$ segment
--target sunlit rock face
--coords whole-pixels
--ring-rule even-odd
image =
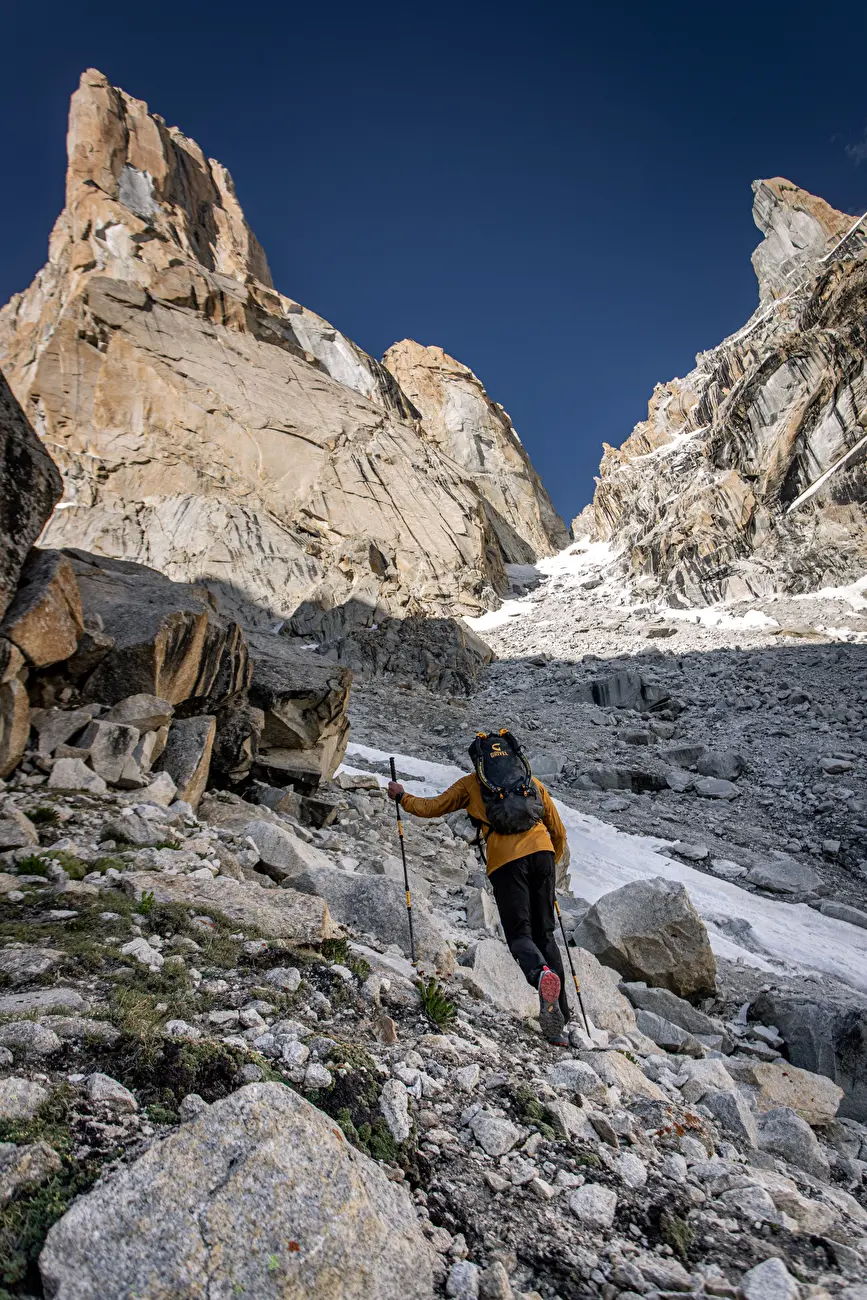
[[[755,181],[753,216],[764,238],[752,257],[760,288],[760,307],[744,327],[711,351],[698,355],[691,374],[655,387],[647,415],[618,450],[606,445],[593,502],[575,521],[574,530],[614,542],[626,569],[650,589],[663,585],[689,602],[763,594],[775,590],[797,591],[849,581],[863,573],[867,554],[865,503],[867,499],[867,384],[865,380],[867,281],[867,227],[786,180]]]
[[[103,555],[143,561],[175,579],[204,581],[248,624],[290,617],[304,600],[332,607],[352,600],[393,614],[478,612],[506,588],[503,561],[549,551],[564,539],[542,488],[505,424],[495,472],[462,462],[428,432],[392,374],[322,318],[274,290],[264,252],[246,222],[228,172],[179,131],[91,69],[73,96],[69,121],[66,205],[51,234],[48,262],[29,287],[0,311],[0,368],[63,473],[65,493],[43,540],[49,547],[73,544]]]
[[[505,557],[513,563],[525,563],[563,548],[570,538],[504,409],[490,398],[476,374],[436,346],[425,347],[408,338],[391,346],[382,360],[420,414],[428,438],[472,476],[486,504],[491,523]]]

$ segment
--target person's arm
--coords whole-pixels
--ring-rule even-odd
[[[389,796],[399,800],[401,808],[412,815],[426,819],[438,818],[450,813],[467,807],[469,802],[469,792],[466,778],[462,778],[437,797],[424,798],[406,793],[397,783],[390,783],[388,790]]]
[[[559,862],[566,847],[567,837],[565,828],[555,805],[549,793],[542,783],[536,780],[536,784],[541,794],[543,805],[543,820],[551,838],[554,850],[555,862]]]

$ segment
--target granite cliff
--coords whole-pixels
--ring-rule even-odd
[[[64,497],[48,526],[44,542],[147,563],[175,580],[203,582],[248,625],[289,618],[299,609],[350,606],[393,616],[478,612],[507,586],[503,566],[554,551],[567,536],[505,416],[482,395],[466,418],[482,420],[485,457],[468,458],[438,431],[449,418],[425,390],[425,424],[391,372],[319,316],[274,289],[264,252],[247,224],[228,172],[179,131],[90,69],[71,101],[65,207],[51,234],[48,261],[30,286],[0,311],[0,368],[63,475]]]
[[[865,302],[867,298],[867,235],[863,223],[781,178],[754,183],[754,220],[765,237],[751,259],[759,282],[760,306],[744,327],[710,351],[698,355],[691,374],[655,387],[647,415],[620,448],[605,447],[593,503],[575,520],[574,531],[612,542],[628,572],[650,590],[662,587],[689,603],[809,590],[852,580],[864,571],[867,543],[865,524],[867,425]]]

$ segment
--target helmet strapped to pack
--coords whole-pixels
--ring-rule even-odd
[[[504,729],[496,734],[478,732],[469,751],[480,787],[488,823],[492,831],[506,835],[524,833],[542,820],[544,809],[538,789],[532,778],[531,768],[517,739],[508,730]]]

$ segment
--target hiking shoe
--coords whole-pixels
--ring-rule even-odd
[[[547,1038],[549,1045],[565,1048],[570,1048],[570,1038],[568,1032],[564,1028],[550,1034]]]
[[[538,982],[538,990],[545,1010],[550,1014],[558,1003],[561,990],[561,983],[559,975],[547,966],[542,969]]]

